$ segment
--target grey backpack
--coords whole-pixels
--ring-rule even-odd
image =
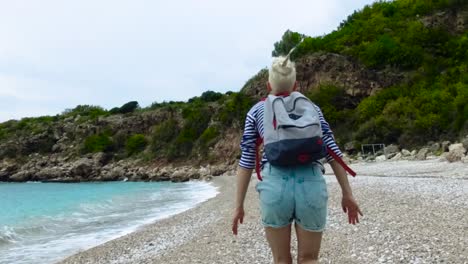
[[[318,160],[326,156],[327,151],[326,146],[322,140],[322,130],[319,118],[319,114],[314,105],[309,99],[299,92],[293,92],[286,96],[281,96],[269,95],[265,101],[264,118],[263,122],[264,128],[264,137],[263,139],[265,154],[268,160],[272,165],[283,166],[290,166],[310,163]]]

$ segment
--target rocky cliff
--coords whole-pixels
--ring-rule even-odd
[[[210,93],[185,103],[169,103],[161,106],[120,114],[100,109],[96,115],[64,114],[58,116],[7,122],[0,125],[0,181],[55,181],[64,182],[121,180],[144,181],[185,181],[191,178],[208,178],[235,169],[240,153],[238,146],[241,138],[242,120],[248,108],[266,94],[267,70],[263,69],[246,83],[239,93],[214,94]],[[396,86],[392,93],[382,95],[380,99],[374,101],[368,100],[364,113],[369,115],[352,119],[362,122],[364,128],[355,125],[355,130],[372,131],[371,136],[361,132],[360,138],[387,139],[392,143],[398,143],[398,137],[409,129],[414,129],[415,134],[408,134],[404,137],[412,137],[433,131],[433,137],[446,134],[444,141],[450,136],[453,143],[463,142],[449,150],[449,143],[431,143],[410,155],[405,151],[394,151],[398,156],[423,159],[444,153],[449,161],[467,161],[468,138],[454,133],[468,127],[464,113],[468,113],[468,97],[462,97],[466,86],[466,48],[468,44],[468,7],[464,5],[460,8],[445,8],[426,15],[406,18],[412,27],[427,31],[423,37],[407,35],[407,42],[395,32],[406,25],[401,18],[392,18],[392,3],[375,3],[373,8],[356,13],[348,19],[349,28],[357,18],[363,26],[367,22],[370,29],[381,28],[383,32],[373,32],[371,36],[359,36],[368,39],[364,46],[346,39],[342,52],[324,49],[306,53],[296,59],[297,77],[300,91],[306,94],[326,86],[338,87],[344,91],[341,99],[345,102],[342,109],[327,109],[331,113],[342,111],[331,119],[339,123],[364,100]],[[375,59],[370,51],[380,52],[386,48],[391,52],[395,50],[401,51],[420,52],[421,61],[415,60],[416,68],[399,68],[397,64],[370,60]],[[456,103],[445,112],[413,113],[421,108],[431,109],[431,100],[437,102],[452,95]],[[128,139],[134,135],[142,135],[145,145],[141,145],[140,154],[132,155],[126,150]],[[447,134],[444,127],[432,127],[432,123],[439,124],[446,113],[454,119],[449,128],[454,130]],[[95,149],[85,149],[86,139],[100,134],[103,140]],[[423,49],[412,43],[421,39],[433,42]],[[413,108],[404,109],[413,101],[428,102],[424,107],[415,104]],[[343,148],[351,152],[357,152],[356,145],[351,142]],[[405,118],[420,118],[403,121],[413,126],[394,125]],[[154,144],[156,133],[165,132],[157,138],[162,142]],[[388,59],[401,60],[398,52]],[[423,86],[434,82],[439,82],[436,87]],[[398,97],[398,93],[406,93],[403,99]],[[387,21],[382,26],[374,21]],[[362,159],[374,159],[360,155]],[[347,128],[344,133],[352,134]],[[415,92],[425,90],[420,95]],[[319,37],[316,41],[325,41]],[[173,145],[179,146],[174,151]],[[393,25],[396,29],[387,28]]]
[[[296,61],[297,79],[299,86],[299,90],[304,93],[317,89],[322,85],[332,85],[344,88],[346,92],[349,96],[363,98],[374,94],[378,91],[385,88],[402,82],[405,78],[405,74],[394,69],[374,70],[368,68],[354,59],[339,54],[318,52],[310,55],[305,56]],[[258,99],[267,96],[266,84],[268,80],[268,70],[262,70],[254,77],[242,88],[242,92]]]

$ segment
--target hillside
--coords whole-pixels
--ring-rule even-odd
[[[322,107],[326,117],[335,129],[336,136],[343,143],[353,140],[358,143],[396,143],[404,147],[420,146],[431,140],[453,140],[468,133],[468,1],[395,1],[376,3],[352,14],[344,21],[336,31],[321,37],[308,37],[296,32],[289,31],[284,34],[282,40],[276,43],[273,55],[285,54],[304,37],[306,38],[293,55],[297,63],[299,84],[304,92]],[[262,71],[242,89],[250,95],[263,96],[263,84],[268,76]]]
[[[358,146],[363,143],[393,143],[405,148],[423,146],[430,141],[456,141],[468,134],[468,2],[461,0],[432,1],[414,0],[401,0],[392,2],[379,2],[355,12],[342,22],[336,31],[321,37],[308,37],[296,32],[287,31],[279,42],[274,44],[273,56],[283,54],[305,37],[305,39],[291,57],[296,63],[300,90],[321,107],[335,134],[339,143]],[[48,180],[53,179],[62,181],[117,180],[128,177],[132,180],[150,180],[173,179],[163,167],[219,165],[210,174],[216,174],[233,167],[240,153],[238,146],[246,112],[258,99],[266,94],[267,71],[263,69],[249,80],[239,92],[218,93],[209,91],[186,102],[162,102],[141,109],[135,101],[110,110],[95,106],[83,105],[70,109],[59,115],[8,121],[0,124],[0,181]],[[200,172],[193,172],[187,177],[201,177]]]

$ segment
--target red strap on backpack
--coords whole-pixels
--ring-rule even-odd
[[[260,173],[261,172],[260,167],[261,167],[261,163],[260,146],[263,142],[262,138],[258,136],[256,142],[256,164],[255,169],[257,176],[258,180],[262,181],[263,180]],[[342,158],[337,155],[334,151],[327,146],[327,151],[333,158],[336,161],[351,175],[356,178],[356,172],[351,169],[343,160]]]
[[[262,181],[262,178],[260,174],[261,159],[260,150],[260,145],[262,144],[263,140],[260,136],[261,135],[257,135],[256,144],[256,155],[255,159],[256,159],[255,169],[257,176],[258,180],[261,181]]]
[[[256,153],[255,169],[257,176],[258,180],[262,182],[262,178],[260,172],[262,171],[260,170],[261,164],[261,160],[262,158],[260,154],[260,146],[263,142],[263,138],[257,132],[256,146],[255,155]],[[267,98],[265,97],[266,98],[261,98],[260,102],[261,101],[266,101]]]
[[[354,177],[356,176],[356,172],[355,172],[338,156],[332,149],[327,146],[327,151],[333,158],[336,161],[351,175]]]

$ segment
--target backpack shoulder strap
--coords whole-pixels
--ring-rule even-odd
[[[338,156],[331,148],[327,147],[327,151],[333,158],[335,160],[351,175],[354,177],[356,176],[356,172],[353,171],[343,160],[343,159]]]
[[[257,177],[261,182],[262,180],[262,178],[260,172],[261,172],[260,168],[261,164],[260,145],[261,146],[263,142],[263,139],[259,133],[257,131],[256,143],[255,141],[256,146],[255,155],[256,153],[255,162],[255,172],[256,170]],[[263,97],[265,98],[261,98],[260,102],[261,101],[265,102],[267,99],[267,97]],[[262,121],[263,123],[263,120]]]
[[[262,181],[262,178],[260,172],[261,172],[260,168],[261,164],[261,158],[262,160],[260,153],[260,146],[263,142],[263,139],[259,136],[261,135],[257,135],[256,144],[256,150],[255,165],[255,169],[257,176],[258,180]]]

